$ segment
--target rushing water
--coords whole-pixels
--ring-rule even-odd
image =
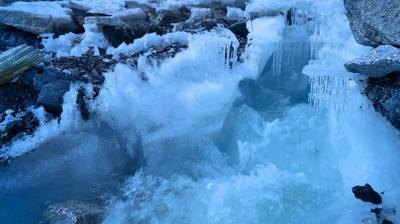
[[[341,0],[316,3],[307,9],[314,13],[317,23],[285,27],[283,18],[262,18],[249,22],[251,42],[246,51],[243,64],[236,64],[237,39],[225,30],[219,30],[193,35],[189,38],[189,48],[155,68],[141,60],[137,70],[121,64],[106,74],[105,86],[91,108],[96,117],[95,121],[83,122],[70,110],[65,110],[60,126],[54,128],[52,124],[44,124],[35,140],[38,146],[34,152],[15,160],[0,172],[0,219],[7,223],[36,223],[47,205],[72,199],[101,203],[106,202],[107,210],[104,223],[326,223],[361,223],[362,219],[375,220],[369,211],[372,207],[355,200],[351,194],[351,186],[369,182],[379,191],[385,191],[384,206],[390,208],[399,206],[400,196],[398,190],[400,165],[396,161],[399,155],[400,144],[396,132],[372,107],[343,67],[343,62],[369,49],[356,44],[351,34]],[[150,82],[142,83],[138,70],[147,72]],[[146,166],[137,172],[138,163],[144,164],[138,157],[143,153]],[[18,150],[30,141],[26,140],[13,146]],[[66,100],[65,108],[70,108],[73,101]],[[47,130],[58,130],[46,138]],[[398,222],[399,217],[389,217]]]

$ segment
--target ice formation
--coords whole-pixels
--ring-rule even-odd
[[[165,46],[176,42],[186,44],[188,48],[157,66],[148,63],[143,55],[135,69],[125,64],[117,64],[114,70],[107,72],[105,84],[98,97],[91,105],[92,112],[96,114],[96,120],[89,124],[77,118],[74,99],[77,90],[72,90],[66,95],[64,109],[60,123],[44,123],[32,138],[14,143],[10,148],[11,156],[17,156],[32,147],[39,147],[51,140],[63,139],[84,127],[91,131],[80,132],[82,136],[96,143],[94,148],[100,152],[101,158],[88,150],[92,143],[75,136],[69,138],[76,149],[61,159],[74,159],[85,153],[105,163],[110,173],[117,164],[107,159],[108,148],[129,151],[133,149],[139,135],[142,139],[144,156],[148,166],[129,178],[122,187],[123,195],[117,194],[109,199],[104,223],[324,223],[358,223],[365,218],[373,219],[369,211],[372,207],[354,200],[351,194],[351,187],[357,184],[371,183],[380,191],[385,191],[385,206],[398,208],[400,199],[398,188],[400,166],[394,158],[398,158],[400,145],[396,131],[372,109],[366,98],[359,94],[360,88],[342,66],[345,61],[368,50],[354,41],[340,0],[314,1],[276,1],[252,0],[247,5],[246,10],[228,8],[229,16],[249,16],[299,6],[312,12],[320,19],[313,30],[303,25],[289,31],[282,16],[254,18],[247,23],[249,43],[243,55],[243,64],[237,62],[239,42],[229,30],[223,28],[195,34],[176,32],[164,35],[148,34],[128,45],[124,44],[116,48],[109,47],[107,51],[118,58],[121,53],[129,55],[157,46]],[[310,85],[310,102],[293,104],[279,109],[283,116],[268,121],[257,111],[240,103],[238,84],[243,78],[258,78],[270,61],[273,68],[267,75],[282,81],[298,70],[307,75]],[[93,27],[87,27],[83,36],[71,34],[44,40],[45,48],[61,56],[81,54],[87,46],[108,47]],[[232,139],[235,143],[239,163],[233,166],[225,159],[231,155],[221,153],[214,141],[221,130],[230,111],[235,111]],[[95,11],[103,11],[111,4],[110,11],[117,11],[122,1],[110,1],[105,5],[99,4],[100,0],[91,0],[86,3],[99,7]],[[193,0],[183,1],[167,0],[160,3],[159,8],[203,2],[207,0]],[[4,183],[11,180],[18,183],[20,179],[7,176],[0,178],[0,190],[11,188]],[[95,137],[103,126],[112,134],[104,141]],[[196,10],[191,19],[204,16],[205,10]],[[145,83],[139,78],[143,70],[151,82]],[[35,179],[41,171],[38,167],[29,178]],[[72,44],[75,37],[83,40],[77,45]],[[116,139],[122,145],[118,146],[109,143]],[[278,98],[285,106],[288,98]],[[392,220],[399,222],[400,218],[397,214]],[[89,171],[78,175],[93,175]],[[97,166],[88,165],[90,171]],[[127,152],[126,159],[133,155]],[[25,207],[33,206],[29,201]]]

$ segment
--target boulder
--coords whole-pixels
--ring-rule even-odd
[[[382,77],[390,73],[400,71],[400,49],[394,47],[389,45],[381,45],[360,58],[351,61],[345,64],[346,69],[351,72],[358,73],[372,77]]]
[[[356,41],[361,44],[372,46],[384,45],[384,44],[396,46],[400,46],[400,5],[400,1],[396,0],[378,0],[380,1],[372,0],[344,0],[345,7],[347,11],[347,16]]]
[[[368,78],[367,83],[364,93],[369,98],[373,105],[375,110],[382,114],[394,127],[400,130],[400,72],[396,72],[387,75],[381,78]]]
[[[7,124],[6,125],[3,132],[0,132],[0,146],[4,145],[11,142],[12,139],[18,136],[22,136],[26,133],[27,134],[33,134],[33,133],[39,125],[39,122],[36,116],[31,112],[22,112],[18,114],[17,113],[16,119],[12,121]]]
[[[62,34],[76,31],[81,29],[74,22],[69,14],[71,10],[63,8],[57,3],[53,2],[17,2],[8,6],[0,7],[0,26],[8,26],[13,27],[19,30],[39,35],[49,33]]]
[[[182,7],[176,10],[159,10],[156,15],[152,20],[152,25],[156,27],[166,27],[170,26],[175,23],[183,22],[190,18],[191,13],[190,9],[189,9],[185,7]]]
[[[104,211],[101,207],[95,204],[86,203],[79,201],[73,200],[68,202],[51,205],[45,212],[44,215],[44,219],[47,223],[52,224],[57,224],[61,223],[66,224],[97,224],[101,223]]]
[[[135,8],[133,9],[129,9],[120,13],[110,16],[90,16],[85,18],[85,24],[95,24],[102,30],[104,35],[108,41],[112,46],[117,47],[123,42],[128,43],[132,43],[134,39],[140,38],[150,31],[150,25],[147,21],[147,16],[143,10],[139,8]]]
[[[56,80],[56,81],[46,84],[42,86],[38,96],[37,104],[41,106],[43,106],[46,111],[55,115],[59,116],[62,112],[63,97],[66,92],[69,91],[70,83],[69,81],[63,80]]]
[[[382,198],[379,193],[378,193],[368,184],[363,185],[365,186],[356,186],[352,188],[352,191],[355,197],[365,202],[369,202],[377,205],[382,204]]]
[[[76,98],[76,103],[80,112],[81,116],[83,120],[88,120],[90,115],[90,114],[86,100],[87,96],[84,88],[80,88],[78,91],[77,100]]]
[[[147,22],[142,22],[138,22],[132,23],[128,26],[104,26],[103,29],[103,33],[105,37],[108,41],[113,47],[117,47],[123,42],[127,44],[133,43],[134,40],[142,37],[147,33],[150,31],[150,24]]]

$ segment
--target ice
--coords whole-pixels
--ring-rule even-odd
[[[92,47],[96,55],[100,54],[98,48],[102,48],[106,49],[109,45],[103,34],[99,31],[98,27],[94,24],[84,24],[85,32],[82,34],[67,33],[56,38],[50,35],[42,39],[42,43],[46,51],[55,53],[57,57],[76,56],[80,56],[85,53]]]
[[[356,77],[346,71],[343,65],[346,61],[359,56],[371,48],[356,44],[349,27],[342,0],[314,1],[271,1],[255,0],[248,3],[245,11],[229,8],[229,16],[251,15],[274,11],[280,12],[296,6],[311,12],[315,19],[308,25],[285,26],[285,17],[280,15],[258,18],[247,22],[249,42],[240,65],[237,61],[238,40],[230,31],[220,28],[196,34],[177,32],[162,35],[148,34],[128,45],[124,44],[116,48],[109,47],[107,51],[118,58],[120,54],[128,55],[178,42],[188,46],[172,58],[165,59],[156,65],[148,62],[146,55],[140,56],[137,69],[124,64],[117,64],[114,70],[105,73],[106,80],[97,99],[89,105],[95,116],[93,123],[82,122],[76,107],[76,87],[65,96],[61,121],[47,122],[42,108],[34,111],[42,120],[36,135],[15,142],[8,149],[13,157],[36,147],[50,147],[59,139],[67,140],[63,147],[70,147],[68,139],[78,146],[67,159],[75,159],[87,168],[74,173],[73,178],[89,175],[98,175],[92,165],[97,151],[91,151],[93,145],[105,152],[110,148],[126,150],[126,158],[131,158],[131,151],[140,136],[147,165],[141,172],[131,175],[122,189],[122,195],[116,192],[108,202],[104,223],[346,223],[359,223],[366,218],[373,218],[370,212],[372,206],[355,199],[350,187],[369,183],[380,192],[384,191],[384,208],[399,208],[398,175],[400,168],[398,161],[400,144],[398,133],[372,106],[368,99],[360,94],[362,90],[355,81]],[[90,46],[108,47],[95,27],[86,26],[84,35],[69,34],[44,40],[45,50],[57,52],[58,56],[78,55]],[[267,115],[246,105],[246,96],[239,97],[238,85],[244,77],[258,85],[265,95],[256,95],[254,102],[260,106],[262,102],[268,102]],[[22,175],[7,175],[11,189],[13,183],[26,184],[21,179],[40,181],[43,176],[34,174],[65,160],[43,161],[44,166]],[[229,137],[236,150],[237,164],[229,163],[229,153],[221,152],[216,143],[219,134]],[[100,0],[87,1],[102,10],[110,4],[110,13],[115,13],[121,5],[121,1],[98,4]],[[288,98],[307,91],[307,76],[310,85],[309,103],[301,101],[290,103]],[[195,4],[209,1],[198,0],[180,1],[161,1],[158,7],[173,7],[188,3]],[[106,154],[101,153],[106,172],[123,160],[109,161]],[[95,136],[104,126],[112,130],[103,140]],[[76,137],[75,132],[88,129],[94,133]],[[395,222],[400,222],[398,214],[389,218]],[[146,74],[148,81],[140,79],[142,73]],[[280,116],[273,116],[273,110],[278,111]],[[231,124],[223,128],[227,119]],[[202,16],[199,10],[193,15]],[[76,185],[75,179],[67,179]],[[46,174],[53,175],[50,168]]]

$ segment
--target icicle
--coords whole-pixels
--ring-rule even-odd
[[[315,110],[317,112],[325,108],[332,107],[336,115],[340,116],[340,115],[343,110],[343,106],[346,99],[346,95],[348,87],[348,78],[340,76],[322,75],[314,75],[309,77],[310,83],[311,88],[309,96],[309,101],[311,105]]]
[[[301,71],[303,67],[307,64],[308,61],[314,58],[314,55],[312,47],[313,45],[308,42],[287,42],[285,43],[279,42],[273,44],[273,59],[272,72],[275,77],[291,75],[295,71]]]

